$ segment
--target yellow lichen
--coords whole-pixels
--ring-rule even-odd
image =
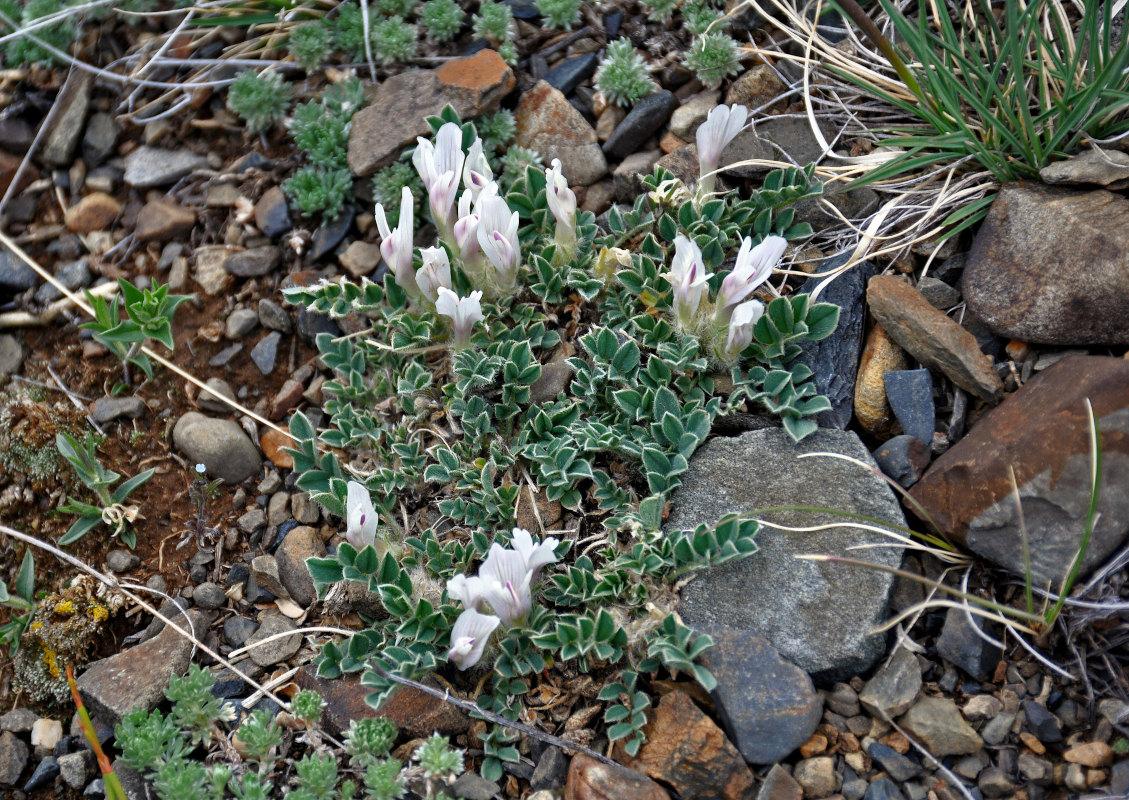
[[[47,648],[44,648],[43,655],[43,661],[52,677],[57,679],[61,678],[60,670],[59,670],[57,662],[57,654],[53,651]]]
[[[62,600],[55,605],[53,612],[61,616],[69,616],[73,614],[75,610],[75,605],[73,601],[67,600]]]

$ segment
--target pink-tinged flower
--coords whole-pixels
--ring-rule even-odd
[[[412,160],[429,194],[429,205],[434,219],[442,234],[450,230],[458,186],[461,178],[465,157],[462,148],[462,128],[454,123],[446,123],[439,130],[434,144],[421,136],[417,140],[417,147]]]
[[[375,543],[378,521],[378,517],[371,500],[370,494],[363,484],[355,481],[349,481],[347,485],[346,514],[347,529],[346,536],[348,542],[358,549]]]
[[[397,227],[393,230],[389,227],[383,206],[378,203],[375,208],[375,219],[381,238],[380,250],[384,260],[393,274],[397,284],[411,296],[415,295],[417,291],[414,272],[412,265],[413,244],[413,198],[408,188],[402,187],[400,214]]]
[[[497,616],[483,614],[472,608],[468,608],[456,619],[451,632],[451,646],[448,652],[448,659],[463,671],[477,664],[481,658],[490,636],[501,622]]]
[[[477,231],[480,219],[480,210],[483,203],[489,198],[498,195],[498,184],[491,180],[476,196],[469,190],[463,192],[458,201],[458,218],[453,229],[454,240],[459,250],[459,255],[464,264],[472,267],[481,251],[477,239]]]
[[[782,257],[787,245],[787,240],[780,236],[770,235],[754,248],[750,238],[745,238],[739,251],[733,271],[723,281],[716,300],[715,320],[722,326],[728,324],[734,308],[771,276],[773,270]]]
[[[436,311],[441,315],[449,317],[453,321],[454,335],[453,347],[458,348],[465,347],[469,340],[471,331],[475,323],[484,319],[481,308],[482,291],[475,291],[465,298],[461,298],[448,288],[440,286],[437,290],[438,296],[435,303]]]
[[[699,186],[702,193],[712,192],[716,177],[712,174],[718,167],[722,151],[740,133],[746,122],[748,114],[747,108],[742,105],[727,106],[719,105],[711,110],[706,121],[699,126],[696,133],[697,148],[700,167],[700,175]]]
[[[479,576],[483,581],[483,594],[492,611],[508,626],[525,619],[532,608],[531,573],[527,568],[525,559],[522,554],[514,550],[503,548],[495,542],[479,571]]]
[[[422,264],[415,276],[416,283],[423,296],[433,303],[437,300],[439,287],[451,288],[452,284],[449,258],[445,249],[441,247],[421,248]]]
[[[550,211],[556,221],[555,239],[560,244],[567,246],[575,243],[575,233],[577,201],[562,171],[560,159],[553,159],[550,167],[546,169],[546,200]]]
[[[733,311],[729,324],[728,335],[726,345],[726,356],[735,359],[752,341],[753,328],[763,314],[765,309],[763,304],[756,300],[751,300],[737,306]]]
[[[482,190],[492,182],[493,174],[488,161],[484,153],[481,138],[476,138],[471,147],[464,163],[462,175],[465,189],[470,192],[473,197],[477,197]]]
[[[560,541],[554,537],[548,537],[542,542],[534,544],[531,534],[525,529],[515,527],[512,532],[511,546],[522,558],[526,569],[530,574],[531,585],[536,583],[540,571],[543,566],[556,562],[558,559],[554,551]]]
[[[496,196],[484,198],[479,205],[479,222],[477,230],[477,239],[482,251],[496,269],[500,288],[511,289],[515,286],[521,255],[518,237],[519,216],[516,211],[511,212],[505,200]]]
[[[675,239],[675,253],[672,259],[670,271],[664,275],[674,290],[674,307],[676,320],[683,331],[688,332],[693,328],[693,320],[698,310],[708,279],[713,276],[706,271],[701,251],[697,244],[680,233]]]
[[[462,603],[465,608],[472,608],[480,611],[484,609],[485,598],[484,594],[485,584],[482,578],[475,576],[468,576],[458,573],[447,582],[447,593],[451,599]]]

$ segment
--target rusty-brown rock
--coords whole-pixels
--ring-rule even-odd
[[[196,223],[196,215],[193,210],[166,199],[159,199],[147,203],[137,214],[134,234],[137,241],[167,241],[186,235]]]
[[[331,735],[340,736],[349,726],[351,720],[377,716],[385,717],[395,723],[402,732],[412,738],[429,736],[434,732],[449,736],[465,733],[470,727],[469,717],[454,706],[412,687],[403,686],[396,690],[388,701],[378,710],[373,709],[364,701],[369,691],[360,684],[360,676],[356,673],[350,673],[333,680],[318,678],[314,664],[301,667],[294,679],[300,688],[316,690],[326,703],[321,720]]]
[[[647,800],[669,800],[669,796],[663,788],[642,773],[622,766],[605,764],[585,755],[579,754],[573,757],[568,773],[564,796],[565,800]]]
[[[1084,191],[1024,182],[1004,185],[975,238],[963,273],[962,288],[970,311],[1002,337],[1038,343],[1069,345],[1100,344],[1129,344],[1129,250],[1121,234],[1129,225],[1129,199],[1103,189]]]
[[[93,192],[65,211],[65,222],[67,229],[75,233],[90,233],[96,231],[107,230],[116,218],[121,214],[122,206],[114,197],[102,192]]]
[[[404,148],[415,144],[417,137],[432,135],[425,117],[438,114],[446,104],[451,104],[463,122],[496,110],[500,101],[515,85],[514,73],[494,50],[482,50],[472,56],[452,60],[436,70],[417,70],[404,72],[388,78],[377,89],[370,104],[356,114],[351,123],[347,158],[350,170],[358,177],[364,177],[395,161]]]
[[[643,770],[651,777],[670,785],[684,798],[697,798],[701,800],[742,800],[754,784],[753,776],[740,753],[715,723],[699,709],[685,692],[675,691],[665,695],[655,709],[644,730],[646,741],[631,765]]]
[[[563,173],[571,184],[590,185],[607,174],[607,162],[598,142],[596,132],[559,90],[542,80],[523,93],[515,113],[516,132],[515,143],[537,151],[546,165],[556,158],[560,158]]]
[[[1098,519],[1081,566],[1085,575],[1123,544],[1129,531],[1129,361],[1112,357],[1078,356],[1067,358],[1037,375],[1001,405],[981,418],[967,435],[936,461],[909,493],[941,529],[973,551],[1019,575],[1024,575],[1020,526],[1013,499],[1009,468],[1015,471],[1028,539],[1032,573],[1036,585],[1061,581],[1081,542],[1090,496],[1090,448],[1085,400],[1090,399],[1102,436],[1103,467]]]
[[[865,430],[873,432],[889,421],[891,416],[883,376],[889,371],[906,369],[909,363],[906,353],[888,336],[882,326],[876,324],[868,335],[860,361],[854,391],[854,410],[856,418]]]
[[[981,352],[974,337],[953,320],[931,305],[921,293],[895,276],[879,275],[868,281],[867,298],[871,313],[894,341],[925,366],[942,372],[959,387],[986,401],[997,401],[1003,392],[1002,382],[992,367],[991,360]]]

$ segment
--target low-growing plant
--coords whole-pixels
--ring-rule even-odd
[[[357,62],[366,60],[365,30],[362,13],[356,2],[347,1],[339,3],[336,9],[336,15],[330,24],[336,49],[344,53],[353,61]]]
[[[346,165],[349,128],[349,120],[342,115],[332,113],[323,102],[310,101],[297,106],[289,125],[290,135],[303,154],[313,166],[322,167],[339,168]]]
[[[407,17],[412,11],[416,5],[417,0],[377,0],[376,7],[381,13],[390,16]]]
[[[678,6],[678,0],[640,0],[640,6],[647,14],[647,20],[667,24],[671,22],[675,11]]]
[[[440,43],[449,41],[455,37],[462,28],[465,17],[465,12],[455,0],[428,0],[421,8],[419,14],[420,22],[427,34],[428,39],[434,42]]]
[[[501,109],[495,113],[486,115],[476,120],[476,129],[483,141],[483,148],[486,153],[491,154],[510,145],[516,133],[516,120],[513,113],[506,109]],[[527,163],[533,166],[533,161]]]
[[[313,20],[296,25],[291,31],[287,48],[297,64],[307,72],[311,72],[321,67],[330,53],[332,36],[329,28],[323,20]]]
[[[545,25],[550,28],[569,30],[580,21],[583,0],[535,0],[535,5]]]
[[[377,171],[372,178],[373,198],[386,209],[388,224],[394,228],[399,223],[399,203],[404,189],[407,188],[413,199],[413,214],[418,213],[420,207],[417,199],[423,188],[417,173],[410,163],[401,160]]]
[[[716,88],[727,78],[741,73],[738,43],[723,31],[713,31],[696,36],[684,58],[684,62],[707,88]]]
[[[33,553],[29,547],[25,552],[11,594],[5,583],[0,582],[0,604],[22,613],[15,614],[8,622],[0,626],[0,644],[8,644],[9,658],[15,656],[19,648],[20,638],[30,622],[35,610],[35,567]]]
[[[119,474],[104,467],[97,457],[97,441],[88,434],[81,443],[67,433],[61,432],[56,435],[56,448],[72,467],[81,481],[97,496],[100,504],[96,505],[65,497],[58,508],[58,512],[78,514],[78,518],[58,541],[60,545],[72,544],[98,525],[105,524],[111,528],[113,536],[118,537],[132,549],[136,547],[136,534],[130,526],[140,515],[140,506],[125,504],[130,494],[156,474],[154,468],[144,470],[121,484],[111,492],[109,488],[121,478]]]
[[[245,70],[228,86],[227,107],[246,122],[247,128],[251,133],[263,133],[268,130],[285,115],[291,101],[293,90],[279,72],[264,72],[258,73],[252,70]]]
[[[401,17],[393,16],[375,23],[372,27],[373,55],[385,67],[414,57],[417,45],[417,28],[406,22]]]
[[[305,166],[297,171],[283,183],[282,187],[295,207],[307,216],[320,216],[327,220],[334,220],[339,216],[352,189],[352,176],[348,169]]]
[[[658,86],[652,77],[644,59],[627,38],[621,38],[609,43],[595,76],[595,84],[609,103],[621,106],[632,106],[644,97],[657,90]]]
[[[517,55],[514,39],[516,28],[511,7],[492,0],[482,0],[478,12],[472,17],[472,28],[475,36],[487,40],[507,63],[515,64]]]
[[[66,5],[60,0],[28,0],[21,6],[13,0],[0,1],[0,19],[5,23],[6,33],[12,33],[42,18],[58,14]],[[8,66],[19,66],[35,63],[50,65],[62,63],[62,59],[46,47],[34,41],[28,35],[17,35],[4,45],[5,60]],[[69,51],[78,35],[78,24],[74,15],[64,15],[58,21],[35,29],[33,35],[45,44],[65,53]]]

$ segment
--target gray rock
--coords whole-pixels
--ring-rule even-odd
[[[10,374],[18,373],[26,356],[25,350],[19,339],[10,334],[1,334],[0,339],[0,379]]]
[[[1017,788],[1004,771],[997,766],[990,766],[982,771],[978,778],[977,785],[986,797],[1000,797],[1011,794]]]
[[[207,380],[206,384],[212,391],[202,389],[198,396],[196,402],[201,408],[218,413],[227,413],[231,411],[231,407],[226,403],[220,400],[219,396],[235,399],[235,393],[231,386],[223,378],[213,377]]]
[[[289,531],[280,544],[276,553],[279,578],[283,586],[295,602],[304,607],[310,606],[316,599],[315,586],[305,563],[307,558],[324,556],[326,552],[324,544],[316,529],[308,526],[299,526]]]
[[[718,164],[726,169],[720,175],[738,178],[754,178],[763,175],[772,168],[758,164],[746,164],[740,163],[750,160],[779,160],[779,154],[768,141],[760,137],[752,129],[746,129],[737,135],[723,150]],[[697,166],[695,166],[694,182],[697,180]],[[696,164],[696,146],[694,152]]]
[[[64,782],[72,789],[79,790],[85,786],[90,774],[90,769],[88,752],[86,750],[59,756],[57,761],[60,774]]]
[[[82,151],[84,160],[92,167],[99,165],[108,159],[113,153],[117,145],[121,130],[111,114],[104,112],[95,112],[88,120],[82,142]]]
[[[265,275],[276,269],[281,261],[281,251],[275,245],[266,245],[230,253],[223,260],[223,268],[231,274],[240,277],[256,277]]]
[[[315,230],[311,238],[310,246],[306,257],[307,263],[314,263],[331,253],[343,240],[353,226],[355,210],[352,206],[346,205],[337,217],[324,223]]]
[[[878,208],[879,196],[874,190],[868,187],[861,187],[854,189],[846,189],[846,184],[839,183],[824,187],[823,193],[818,197],[803,199],[794,204],[796,222],[808,222],[817,232],[841,225],[840,215],[861,225],[864,220]],[[829,203],[838,213],[827,208],[823,201]]]
[[[902,782],[909,780],[922,772],[922,766],[887,745],[876,742],[867,747],[867,754],[881,765],[882,769],[886,771],[893,779]]]
[[[759,137],[774,144],[790,156],[793,161],[802,166],[819,162],[823,155],[823,149],[813,134],[808,120],[801,116],[770,116],[756,123],[755,131]],[[829,136],[830,130],[822,123],[821,130],[829,143],[833,137]],[[778,151],[773,150],[775,159],[780,161]]]
[[[94,75],[84,70],[74,70],[55,99],[55,122],[47,133],[42,152],[43,159],[50,164],[60,167],[69,167],[73,159],[73,153],[82,133],[89,106]]]
[[[683,590],[679,611],[691,627],[732,627],[768,639],[783,657],[811,673],[817,681],[845,680],[868,669],[885,652],[884,638],[869,631],[884,618],[893,582],[889,574],[853,567],[834,567],[794,558],[796,554],[812,553],[863,558],[891,567],[901,566],[902,547],[866,551],[864,555],[846,548],[882,538],[845,528],[799,533],[764,528],[757,536],[758,552],[751,557],[704,571]],[[898,502],[885,482],[868,471],[831,458],[796,458],[803,453],[831,451],[872,463],[870,455],[854,433],[821,429],[797,445],[779,428],[749,432],[735,438],[714,438],[693,456],[681,488],[676,494],[667,530],[715,523],[723,514],[779,506],[825,507],[860,514],[901,526],[905,524]],[[840,517],[783,511],[765,516],[779,525],[806,526],[840,522]]]
[[[570,95],[580,83],[593,75],[599,63],[598,53],[592,52],[577,57],[566,59],[543,76],[544,80],[565,95]]]
[[[757,796],[757,800],[802,800],[803,794],[803,789],[786,769],[779,764],[774,764],[766,776]]]
[[[299,306],[296,321],[296,329],[299,335],[310,344],[314,344],[319,333],[328,333],[332,336],[337,336],[341,334],[341,330],[336,321],[327,315],[309,311],[305,306]]]
[[[949,608],[941,634],[936,645],[938,654],[944,659],[963,670],[977,680],[983,682],[989,680],[1003,654],[1001,649],[982,638],[974,629],[969,620],[969,614],[960,608]],[[974,624],[994,638],[998,638],[998,626],[987,623],[983,618],[973,615]]]
[[[124,417],[135,419],[142,417],[149,409],[141,398],[135,396],[119,397],[99,397],[93,404],[92,415],[95,421],[100,424]]]
[[[252,508],[238,518],[236,524],[240,531],[246,534],[253,534],[262,530],[267,526],[266,514],[262,508]]]
[[[482,778],[477,772],[469,771],[459,776],[450,787],[453,796],[470,800],[490,800],[501,791],[500,787],[497,783]]]
[[[173,439],[177,447],[185,453],[191,463],[204,463],[208,474],[223,479],[226,483],[237,484],[252,476],[260,469],[261,459],[257,449],[240,426],[232,421],[211,418],[197,412],[188,412],[179,419],[173,430]]]
[[[629,205],[633,204],[636,197],[642,193],[644,178],[651,175],[662,154],[660,150],[648,150],[628,155],[613,172],[613,182],[617,201]]]
[[[222,587],[212,582],[205,582],[195,587],[193,594],[193,599],[197,606],[205,610],[214,610],[223,606],[226,602],[227,598]]]
[[[905,797],[894,782],[884,776],[880,776],[871,782],[862,800],[905,800]]]
[[[941,310],[947,310],[957,305],[962,300],[960,291],[947,283],[932,276],[926,276],[919,280],[916,287],[932,306]]]
[[[141,774],[123,764],[120,759],[115,759],[111,767],[119,779],[126,794],[127,800],[150,800],[157,795],[150,783],[144,779]]]
[[[870,261],[858,264],[829,284],[815,299],[819,302],[832,303],[840,307],[839,323],[835,331],[827,338],[817,342],[803,341],[800,360],[814,371],[813,381],[818,392],[830,400],[832,407],[815,418],[821,426],[843,429],[850,423],[853,413],[854,386],[863,344],[865,315],[865,285],[876,269]],[[846,262],[848,256],[844,254],[821,265],[820,271],[834,270]],[[800,292],[809,294],[815,291],[823,279],[809,278],[801,287]]]
[[[68,289],[73,291],[87,286],[91,283],[93,276],[85,258],[68,261],[57,266],[55,272],[56,279]],[[38,303],[45,305],[62,297],[62,292],[53,285],[45,283],[35,292],[35,298]]]
[[[7,294],[13,294],[25,291],[35,286],[38,280],[37,274],[14,254],[6,248],[0,248],[0,292]]]
[[[559,394],[567,389],[572,375],[571,366],[564,360],[555,360],[543,365],[541,375],[530,388],[530,403],[542,403],[555,400]]]
[[[1032,700],[1025,700],[1022,706],[1027,729],[1031,732],[1044,744],[1053,744],[1063,741],[1063,737],[1059,727],[1060,723],[1054,715],[1041,704]]]
[[[193,171],[208,166],[205,158],[187,150],[172,151],[143,145],[125,157],[125,182],[136,188],[146,188],[171,184]]]
[[[30,733],[35,722],[38,718],[37,714],[29,708],[16,708],[0,717],[0,731],[8,731],[14,733]]]
[[[919,662],[912,652],[905,648],[899,648],[890,659],[865,685],[859,696],[859,703],[878,719],[898,717],[907,710],[920,693],[922,685],[922,676]]]
[[[30,753],[28,746],[25,742],[10,731],[5,730],[0,735],[0,786],[10,786],[15,785],[27,764]]]
[[[224,621],[222,632],[224,641],[233,648],[243,647],[249,637],[257,631],[259,626],[257,622],[247,618],[238,616],[233,616]]]
[[[841,777],[835,769],[835,759],[827,756],[818,756],[804,759],[796,764],[793,771],[793,776],[797,783],[803,788],[805,797],[816,798],[825,797],[835,792],[841,783]]]
[[[669,123],[670,132],[684,141],[690,141],[695,134],[697,129],[707,118],[710,111],[720,103],[720,90],[705,90],[688,98],[677,108],[672,112]]]
[[[824,702],[829,711],[844,717],[853,717],[860,714],[858,695],[852,687],[848,684],[840,682],[835,684],[831,692],[824,697]]]
[[[564,786],[568,767],[568,759],[559,748],[551,746],[546,748],[544,752],[539,759],[530,780],[531,789],[535,791],[559,789]]]
[[[23,792],[28,792],[36,790],[46,786],[54,781],[60,775],[60,769],[55,756],[47,756],[41,760],[34,770],[31,776],[23,787]]]
[[[716,626],[703,629],[713,637],[715,645],[703,654],[702,661],[718,680],[718,685],[711,694],[726,733],[745,759],[754,764],[772,764],[786,757],[810,737],[818,725],[822,715],[822,703],[808,675],[801,669],[785,661],[767,641],[748,632]]]
[[[933,756],[939,758],[949,755],[974,754],[984,745],[982,739],[965,721],[954,703],[946,698],[926,696],[919,699],[898,721],[910,733],[920,740]]]
[[[257,311],[247,308],[242,308],[233,310],[225,322],[225,335],[230,339],[239,339],[254,330],[259,325],[259,315]]]
[[[1036,343],[1063,345],[1129,345],[1129,244],[1108,233],[1129,226],[1129,199],[1105,190],[1080,191],[1024,182],[1007,184],[1001,189],[974,240],[961,283],[968,310],[1000,336]],[[1078,254],[1085,254],[1085,269],[1077,267]]]
[[[280,187],[272,187],[265,192],[254,207],[256,225],[263,234],[275,240],[293,227],[285,194]]]
[[[280,637],[260,646],[253,647],[249,652],[252,660],[260,666],[267,667],[277,664],[295,655],[301,647],[302,635],[296,633],[292,635]],[[249,646],[278,634],[296,630],[294,623],[281,614],[268,614],[256,632],[245,642]]]
[[[291,332],[292,324],[289,313],[279,304],[268,298],[264,298],[259,301],[258,310],[259,322],[266,329],[280,332],[285,334]]]
[[[140,563],[140,559],[136,554],[120,549],[113,549],[107,553],[106,560],[107,565],[112,572],[119,573],[123,573],[133,569]]]
[[[606,155],[614,159],[620,159],[635,151],[649,138],[665,125],[678,105],[678,99],[669,90],[659,90],[647,96],[635,104],[604,145],[603,149]]]
[[[931,373],[926,369],[914,370],[889,370],[883,374],[886,396],[891,408],[906,434],[914,436],[927,445],[932,443],[935,423],[935,411]]]
[[[1129,760],[1122,759],[1114,763],[1110,771],[1110,782],[1109,786],[1111,793],[1115,796],[1124,796],[1129,794]],[[1051,767],[1047,764],[1047,774],[1049,774]],[[1021,764],[1023,756],[1020,756]]]
[[[310,525],[316,524],[320,517],[320,509],[318,505],[310,499],[309,494],[302,491],[298,491],[291,495],[291,507],[294,519],[298,522],[303,524]]]
[[[1040,178],[1047,184],[1095,184],[1113,190],[1124,189],[1129,183],[1129,155],[1119,151],[1092,147],[1079,154],[1067,159],[1056,161],[1040,169]]]
[[[287,591],[281,582],[277,560],[274,556],[269,554],[256,557],[251,562],[251,577],[259,587],[271,593],[275,597],[287,597]]]
[[[281,338],[281,333],[277,331],[272,331],[262,338],[251,351],[251,359],[263,375],[268,375],[274,370],[278,348]]]
[[[164,692],[172,675],[183,675],[187,670],[193,646],[191,641],[181,635],[173,627],[166,626],[157,636],[137,646],[91,664],[76,681],[85,702],[95,715],[112,725],[118,724],[124,715],[137,708],[151,710],[164,699]],[[178,614],[174,620],[182,629],[203,634],[208,622],[200,611],[190,610],[186,612],[188,620]]]
[[[910,487],[921,478],[929,464],[931,455],[930,447],[917,437],[906,434],[902,434],[891,438],[874,451],[873,456],[876,462],[885,474],[896,481],[903,487]]]

